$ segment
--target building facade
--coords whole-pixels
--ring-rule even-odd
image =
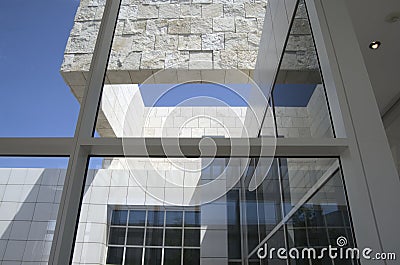
[[[59,150],[68,146],[69,165],[64,168],[5,168],[0,170],[0,264],[143,264],[147,265],[192,264],[240,265],[284,264],[397,264],[392,260],[321,257],[260,257],[260,248],[291,250],[313,248],[318,252],[327,247],[370,248],[376,253],[399,253],[398,234],[395,229],[400,182],[372,90],[344,0],[336,2],[307,0],[236,1],[222,0],[164,1],[132,0],[109,1],[81,0],[65,50],[61,74],[82,107],[75,137],[59,143],[60,149],[37,151],[34,146],[28,155],[66,155]],[[346,37],[348,47],[340,43]]]

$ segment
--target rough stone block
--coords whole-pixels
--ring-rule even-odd
[[[120,19],[136,19],[138,16],[138,7],[137,5],[133,5],[125,6],[127,5],[123,5],[120,7],[120,11],[118,17]],[[141,11],[142,13],[142,10]]]
[[[238,51],[238,68],[241,69],[254,69],[256,64],[257,56],[257,51]]]
[[[236,32],[239,33],[243,32],[244,33],[253,33],[257,32],[257,26],[256,19],[255,19],[236,18],[235,19],[235,24]]]
[[[224,50],[222,51],[215,51],[213,52],[214,64],[214,68],[217,69],[236,69],[238,65],[238,61],[237,52],[233,50]]]
[[[225,17],[223,18],[214,18],[213,21],[213,31],[216,32],[235,32],[235,25],[234,18],[232,17]]]
[[[129,35],[142,34],[145,32],[146,28],[146,21],[145,21],[126,20],[125,20],[124,24],[123,31],[122,33],[125,35]]]
[[[162,19],[154,19],[152,20],[147,20],[146,25],[146,34],[153,35],[167,34],[168,28],[168,20]]]
[[[181,18],[190,17],[201,17],[201,5],[199,4],[181,4],[180,7],[180,16]]]
[[[258,50],[259,44],[260,46],[261,34],[257,34],[251,33],[249,35],[248,33],[248,38],[249,50]]]
[[[177,4],[169,4],[167,5],[160,5],[159,10],[159,17],[162,18],[178,18],[180,14],[180,6]]]
[[[223,15],[223,5],[221,4],[212,4],[210,5],[202,5],[202,17],[205,18],[209,18],[222,17]]]
[[[245,17],[248,18],[262,18],[265,16],[266,10],[266,4],[265,2],[263,3],[245,3],[244,5],[245,13]]]
[[[189,65],[189,69],[211,69],[213,65],[212,58],[212,52],[190,52]]]
[[[207,19],[201,18],[191,18],[191,33],[197,34],[201,34],[212,33],[213,29],[213,22],[211,18],[205,18]]]
[[[235,3],[227,3],[223,5],[223,9],[224,17],[243,17],[245,16],[245,12],[244,5],[240,3],[239,4]]]
[[[168,21],[168,33],[171,34],[190,34],[190,19],[188,18],[185,18],[181,19],[172,19]]]
[[[140,5],[137,12],[137,18],[140,19],[145,19],[158,18],[159,16],[159,7],[154,5]]]
[[[178,36],[176,35],[156,35],[155,42],[155,49],[158,50],[163,50],[163,49],[172,51],[177,50],[178,46]]]
[[[189,57],[189,52],[187,51],[168,51],[167,53],[166,51],[165,68],[170,68],[175,69],[173,68],[182,69],[188,69]]]
[[[154,50],[155,45],[155,36],[153,35],[138,35],[140,36],[136,36],[132,37],[132,40],[131,51],[139,51],[137,52],[149,50]]]
[[[225,36],[225,48],[228,52],[230,50],[234,51],[243,50],[248,50],[248,46],[247,35],[246,33],[226,33]]]
[[[142,54],[140,66],[141,69],[161,69],[164,67],[165,57],[165,52],[161,50],[155,50],[151,51],[144,51]]]
[[[199,35],[180,35],[179,37],[178,46],[178,50],[201,50],[201,36]]]
[[[211,34],[203,34],[202,37],[202,50],[220,50],[224,49],[224,34],[222,33],[215,33]]]

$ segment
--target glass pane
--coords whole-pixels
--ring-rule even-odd
[[[182,250],[180,249],[165,249],[164,252],[164,265],[177,265],[181,264],[181,254]]]
[[[183,218],[183,214],[182,211],[167,211],[166,214],[166,226],[169,227],[182,227]]]
[[[200,245],[200,230],[198,229],[185,229],[184,232],[184,246],[188,246],[199,247]]]
[[[154,248],[146,248],[145,251],[144,265],[160,265],[161,263],[161,253],[162,251],[159,247],[158,249]]]
[[[153,228],[147,228],[146,233],[146,245],[149,246],[162,246],[163,244],[163,229]]]
[[[0,157],[0,263],[5,264],[12,261],[18,264],[40,261],[46,263],[48,262],[56,224],[57,216],[63,188],[68,158],[26,157]]]
[[[107,255],[107,259],[106,263],[109,264],[122,264],[123,258],[123,254],[124,248],[122,247],[109,247],[108,250]]]
[[[352,230],[349,220],[349,216],[344,188],[340,171],[337,171],[318,191],[312,198],[299,208],[299,209],[288,222],[288,231],[289,247],[313,247],[319,250],[324,247],[333,246],[337,246],[337,239],[340,237],[345,237],[347,241],[346,247],[354,247],[354,241],[351,230]],[[318,260],[312,260],[313,264],[333,264],[332,260],[326,257],[323,263],[316,263]],[[340,260],[341,264],[353,264],[351,260],[346,260],[345,258]],[[337,260],[333,263],[336,264]]]
[[[82,97],[87,75],[76,73],[76,68],[89,67],[90,62],[87,58],[92,53],[96,40],[95,36],[98,31],[104,6],[92,7],[87,7],[85,11],[91,11],[89,16],[75,15],[80,1],[58,1],[44,0],[39,2],[16,0],[16,1],[0,1],[0,32],[2,39],[0,46],[0,70],[2,78],[0,85],[0,89],[3,93],[0,99],[0,113],[5,114],[0,116],[0,122],[4,125],[0,131],[0,137],[70,137],[74,135],[79,109],[79,101]],[[74,60],[80,63],[72,66]],[[70,50],[75,50],[75,54],[70,54]],[[78,86],[79,94],[75,93]],[[60,76],[60,65],[62,74]]]
[[[194,249],[184,249],[183,252],[183,264],[186,265],[199,265],[200,263],[200,250]]]
[[[120,225],[125,226],[127,221],[127,217],[128,211],[124,210],[114,210],[112,216],[111,224],[114,225]]]
[[[239,190],[232,190],[227,193],[227,213],[228,221],[227,219],[228,229],[228,259],[241,259],[241,239],[240,216],[240,209]]]
[[[283,158],[279,160],[281,169],[283,190],[284,205],[286,215],[295,206],[324,175],[327,171],[338,167],[337,159],[325,158],[320,158],[316,159],[310,158],[291,158],[283,159]],[[300,214],[299,211],[298,222],[304,222],[304,217],[307,213]]]
[[[203,204],[191,205],[189,200],[185,203],[184,199],[192,198],[194,183],[201,184],[201,170],[197,173],[184,171],[180,176],[178,168],[173,169],[165,158],[129,158],[135,167],[124,168],[127,159],[118,157],[106,158],[91,158],[90,167],[87,174],[81,214],[75,246],[74,259],[82,263],[101,264],[101,255],[81,255],[89,248],[97,253],[107,253],[107,247],[117,247],[108,241],[109,228],[122,228],[127,235],[125,251],[130,247],[143,246],[143,249],[160,249],[161,253],[160,259],[148,262],[174,261],[180,258],[188,264],[210,261],[207,257],[218,257],[229,262],[239,262],[246,258],[242,249],[253,251],[265,238],[278,229],[268,243],[277,247],[295,245],[301,248],[312,244],[319,248],[328,242],[332,243],[339,234],[349,235],[348,240],[354,242],[351,236],[351,226],[343,189],[343,183],[331,175],[339,169],[338,158],[289,158],[281,157],[273,161],[270,169],[267,174],[263,159],[252,159],[249,164],[243,162],[244,172],[228,193]],[[202,161],[198,157],[173,160],[176,165],[203,165],[209,161]],[[111,225],[113,214],[125,217],[117,219],[128,220],[126,226]],[[225,193],[227,181],[234,178],[239,171],[228,170],[223,181]],[[291,214],[290,220],[283,228],[278,226],[286,214]],[[313,188],[324,183],[326,184],[314,195]],[[248,262],[263,264],[257,257],[252,258]],[[167,180],[177,182],[181,180],[180,186],[172,186]],[[168,196],[172,196],[178,204],[170,204]],[[273,259],[270,264],[283,264],[279,259]],[[171,250],[165,249],[183,249],[186,254]],[[254,189],[249,189],[253,179],[256,179]],[[122,213],[129,208],[127,217]],[[203,260],[198,256],[201,248]],[[152,180],[152,176],[160,177]]]
[[[318,60],[318,55],[315,47],[312,33],[307,13],[305,9],[304,0],[300,0],[286,46],[284,50],[282,60],[273,90],[273,99],[278,137],[284,137],[329,138],[333,137],[333,131],[330,114],[325,93],[325,89]]]
[[[128,247],[127,249],[126,247],[125,261],[124,265],[138,265],[142,264],[142,253],[143,249],[141,248],[132,248]]]
[[[121,228],[111,227],[110,229],[109,244],[118,245],[125,245],[125,238],[126,228]]]
[[[140,228],[128,228],[127,241],[127,245],[135,245],[140,246],[138,245],[143,245],[144,235],[144,229]]]
[[[182,246],[182,229],[166,229],[165,232],[165,246]]]
[[[196,227],[200,226],[200,212],[196,211],[185,211],[184,222],[185,227]]]
[[[147,224],[149,226],[164,226],[164,211],[148,211]]]
[[[144,226],[145,224],[146,215],[146,211],[135,210],[131,210],[129,213],[129,217],[128,224],[130,226]]]

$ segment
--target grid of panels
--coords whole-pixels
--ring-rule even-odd
[[[200,264],[200,212],[193,209],[183,209],[178,210],[174,209],[133,209],[131,210],[113,210],[109,230],[107,258],[106,264],[137,265],[141,264],[148,265],[170,265],[174,264],[193,265]]]

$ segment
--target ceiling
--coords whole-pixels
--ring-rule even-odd
[[[390,23],[385,20],[389,14],[397,13],[400,17],[400,0],[347,0],[348,7],[351,15],[356,33],[375,94],[381,115],[384,115],[400,98],[400,19],[394,23]],[[373,50],[368,47],[371,42],[376,40],[380,40],[382,44],[377,50]]]

